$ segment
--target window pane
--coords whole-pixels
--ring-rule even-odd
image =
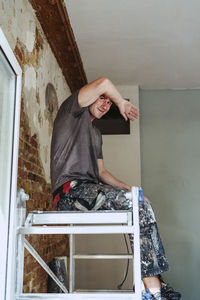
[[[0,234],[1,238],[0,257],[0,280],[5,277],[6,267],[6,255],[7,251],[8,229],[10,198],[11,172],[12,157],[13,139],[14,110],[15,102],[15,75],[12,69],[6,59],[0,47]]]

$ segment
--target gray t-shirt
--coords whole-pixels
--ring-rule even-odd
[[[51,145],[51,175],[52,191],[54,191],[67,181],[76,179],[89,180],[98,183],[99,181],[99,174],[97,160],[99,158],[103,158],[102,151],[102,139],[101,134],[97,128],[92,124],[89,112],[88,107],[80,108],[78,101],[78,91],[77,91],[64,101],[58,111],[54,124]]]

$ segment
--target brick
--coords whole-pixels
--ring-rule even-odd
[[[19,148],[22,149],[24,148],[24,143],[22,139],[20,137],[19,142]]]
[[[51,185],[46,183],[39,153],[38,140],[36,135],[31,136],[29,127],[24,110],[24,102],[22,98],[21,111],[21,121],[19,147],[18,179],[18,186],[24,188],[25,192],[29,194],[30,198],[27,202],[27,212],[33,210],[54,210],[51,191]],[[38,236],[31,236],[27,237],[28,240],[46,262],[50,262],[55,256],[64,255],[68,252],[68,245],[66,236],[55,235],[51,236],[44,235]],[[46,292],[47,276],[45,272],[29,253],[25,249],[24,276],[24,292],[35,292],[37,293]]]
[[[38,143],[36,139],[36,136],[35,135],[31,137],[30,144],[36,148],[38,147]]]
[[[23,168],[24,165],[23,160],[21,157],[19,157],[18,162],[18,167]]]
[[[24,134],[24,138],[27,143],[30,143],[30,136],[28,134]]]
[[[29,282],[31,281],[32,277],[32,272],[30,273],[26,273],[24,277],[24,285],[25,285]]]
[[[24,142],[24,150],[29,152],[30,150],[30,145],[26,142]]]

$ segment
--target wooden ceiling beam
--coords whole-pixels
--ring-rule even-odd
[[[63,73],[71,92],[73,92],[80,88],[87,83],[87,80],[83,65],[77,45],[75,39],[68,15],[64,0],[29,0],[33,8],[45,34],[49,44],[54,54]]]

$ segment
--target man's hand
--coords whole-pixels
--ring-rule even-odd
[[[127,122],[128,118],[129,119],[132,121],[133,121],[139,117],[139,113],[138,108],[133,105],[133,104],[128,101],[124,99],[124,100],[118,103],[118,107],[121,114]]]
[[[153,203],[147,198],[147,197],[143,195],[144,200],[151,204]]]

